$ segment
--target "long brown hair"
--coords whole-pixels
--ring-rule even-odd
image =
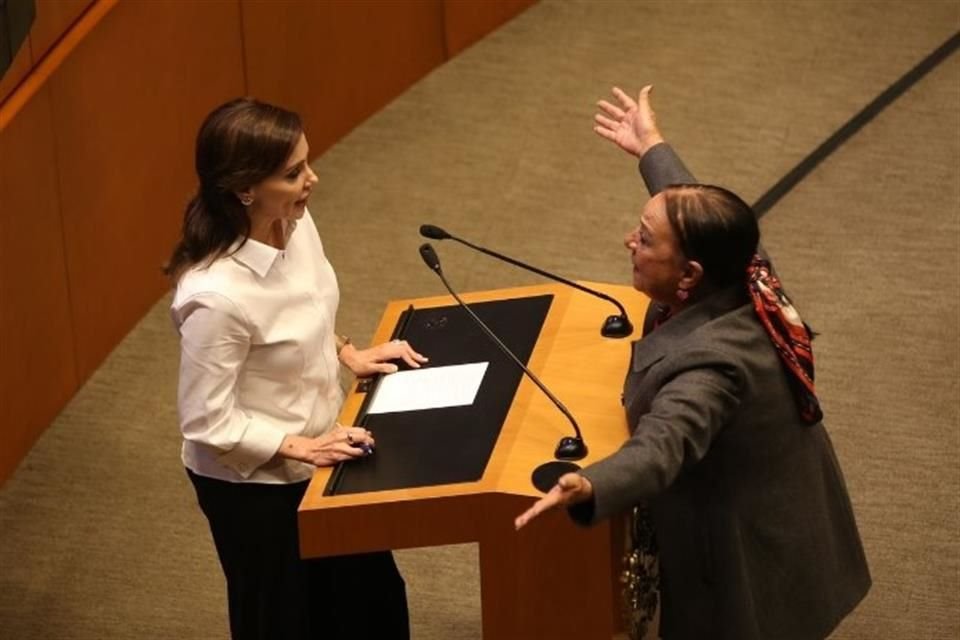
[[[208,263],[225,254],[238,239],[243,243],[249,237],[251,222],[245,207],[236,194],[261,182],[279,170],[293,151],[302,133],[302,121],[296,113],[249,98],[239,98],[222,105],[210,113],[203,122],[196,141],[195,164],[199,185],[196,193],[187,206],[184,216],[181,237],[162,271],[176,283],[186,270],[197,264]]]
[[[739,196],[721,187],[699,184],[671,185],[664,190],[666,216],[687,259],[699,262],[704,270],[704,279],[709,286],[720,287],[746,282],[746,271],[757,249],[759,240],[759,227],[754,212]]]

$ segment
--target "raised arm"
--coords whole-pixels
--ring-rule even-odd
[[[639,159],[639,170],[651,196],[655,195],[671,184],[692,184],[698,182],[694,175],[689,171],[671,146],[666,143],[656,123],[656,115],[650,104],[651,84],[641,89],[636,101],[616,86],[611,90],[619,106],[602,99],[597,104],[602,113],[596,113],[594,131],[600,136],[611,141],[623,150]],[[761,243],[758,247],[758,253],[766,260],[771,260]]]
[[[612,91],[619,106],[605,100],[599,100],[598,106],[602,113],[596,113],[594,131],[600,136],[611,141],[623,150],[639,159],[640,172],[651,195],[655,195],[668,185],[672,184],[697,182],[671,147],[667,145],[656,124],[656,116],[650,104],[651,85],[646,85],[635,100],[616,86]]]

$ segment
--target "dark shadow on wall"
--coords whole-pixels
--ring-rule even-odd
[[[0,0],[0,79],[6,73],[18,51],[27,37],[36,15],[36,10],[34,0]]]

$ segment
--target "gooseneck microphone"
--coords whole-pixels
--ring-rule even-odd
[[[453,235],[441,228],[434,225],[426,224],[420,226],[420,236],[436,240],[451,239],[470,248],[510,264],[572,287],[581,291],[608,301],[615,305],[619,311],[619,315],[608,316],[601,329],[601,335],[610,338],[620,338],[629,337],[633,332],[633,327],[622,304],[609,295],[589,288],[567,279],[522,262],[499,253],[474,244]]]
[[[474,312],[459,296],[452,288],[443,274],[437,254],[429,243],[424,243],[419,249],[421,257],[428,267],[437,274],[448,291],[473,320],[500,349],[506,355],[524,372],[557,407],[566,417],[573,427],[576,437],[565,436],[561,439],[555,451],[555,457],[559,460],[578,460],[587,456],[588,449],[583,439],[577,422],[569,411],[550,391],[496,335]]]

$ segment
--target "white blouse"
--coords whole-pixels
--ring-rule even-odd
[[[178,397],[179,420],[184,440],[181,457],[185,466],[200,475],[234,482],[287,483],[310,479],[314,466],[275,455],[286,434],[316,437],[333,427],[343,401],[334,329],[339,293],[335,274],[325,255],[315,224],[307,211],[300,221],[287,225],[285,251],[250,239],[243,246],[207,266],[193,267],[180,278],[171,308],[172,319],[182,341]]]

